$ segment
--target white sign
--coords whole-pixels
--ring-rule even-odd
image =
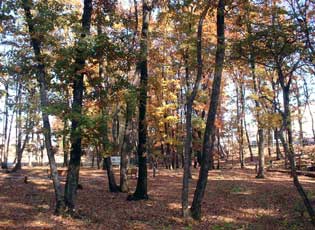
[[[113,166],[120,166],[121,159],[120,156],[111,156],[111,161]]]

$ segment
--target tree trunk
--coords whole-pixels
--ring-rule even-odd
[[[64,120],[63,137],[62,142],[64,157],[63,162],[63,166],[66,167],[68,166],[68,150],[69,152],[68,146],[68,142],[67,138],[68,132],[68,123],[67,119]]]
[[[22,139],[21,114],[21,108],[19,111],[19,133],[18,138],[17,153],[17,162],[11,172],[16,172],[22,169],[22,158],[24,150],[29,140],[29,134],[32,127],[33,122],[31,120],[31,111],[29,111],[27,116],[26,123],[26,135],[22,145]]]
[[[261,179],[263,179],[265,177],[264,174],[264,166],[265,162],[264,151],[264,130],[262,128],[258,128],[258,171],[256,177],[256,178]]]
[[[203,145],[201,166],[198,180],[193,200],[191,209],[192,217],[195,219],[200,219],[201,215],[201,204],[205,191],[207,183],[208,173],[210,165],[210,157],[213,153],[212,152],[214,144],[215,130],[215,121],[219,98],[220,97],[221,83],[223,68],[225,52],[224,24],[224,16],[225,0],[219,0],[217,11],[217,47],[215,61],[215,70],[212,88],[211,98],[209,110],[208,112]]]
[[[302,119],[303,117],[301,109],[302,105],[301,101],[300,100],[300,96],[298,92],[296,96],[298,106],[297,111],[298,109],[298,116],[299,132],[299,142],[301,149],[304,146],[303,141],[304,137],[303,132],[303,126]]]
[[[261,119],[261,107],[260,102],[256,99],[255,99],[256,117],[258,129],[258,137],[257,135],[258,143],[258,173],[256,177],[257,178],[264,178],[264,134],[263,125]],[[250,52],[249,61],[251,72],[253,83],[255,93],[256,92],[258,92],[259,84],[256,80],[255,58],[254,53],[254,48],[251,44],[250,47]],[[247,22],[247,31],[249,35],[250,37],[252,33],[252,31],[251,24]]]
[[[147,101],[148,81],[148,65],[147,61],[148,51],[148,39],[149,21],[151,8],[148,4],[148,0],[142,0],[143,15],[142,16],[142,27],[140,47],[140,52],[138,66],[140,73],[140,88],[139,111],[139,117],[138,140],[138,147],[137,151],[138,159],[138,176],[136,189],[133,195],[128,196],[127,200],[137,200],[148,199],[147,188],[147,154],[146,150],[147,134],[146,108]]]
[[[12,114],[9,128],[8,136],[6,141],[5,150],[3,157],[3,160],[1,166],[2,169],[8,169],[8,158],[10,146],[11,136],[13,120],[14,120],[14,115],[16,111],[16,109],[14,109]]]
[[[71,129],[70,136],[71,144],[70,159],[69,163],[66,183],[65,188],[65,203],[70,213],[74,213],[75,202],[79,178],[79,174],[81,159],[82,150],[81,147],[81,141],[82,131],[80,127],[81,125],[80,123],[81,117],[84,86],[83,78],[85,74],[80,71],[84,68],[86,58],[84,54],[84,50],[80,50],[84,47],[84,38],[89,34],[90,28],[92,9],[92,0],[84,0],[84,7],[82,17],[82,27],[83,31],[78,46],[76,51],[75,66],[73,84],[73,91],[72,114],[74,115],[71,121]]]
[[[275,128],[274,133],[276,144],[276,159],[279,160],[281,159],[281,153],[279,140],[279,136],[278,132],[279,134],[279,129],[277,128]]]
[[[184,144],[184,172],[183,176],[182,199],[182,214],[184,218],[190,216],[190,210],[188,204],[189,204],[188,200],[189,188],[189,180],[191,177],[191,165],[192,143],[192,111],[193,103],[197,94],[200,84],[202,76],[203,69],[202,50],[202,41],[203,23],[208,11],[210,7],[210,0],[201,14],[198,25],[197,38],[197,74],[195,82],[191,94],[187,93],[186,101],[186,136]],[[186,73],[186,83],[189,87],[189,75],[187,70]],[[188,69],[187,59],[186,61],[186,69]]]
[[[14,120],[14,115],[17,109],[17,102],[16,100],[16,106],[15,106],[11,116],[11,118],[8,135],[6,139],[5,149],[3,157],[3,161],[1,163],[1,168],[4,169],[8,169],[8,158],[10,147],[11,136],[13,120]],[[17,88],[16,87],[17,95],[17,100],[20,96],[21,91]],[[18,88],[18,85],[17,86]]]
[[[131,123],[132,121],[132,116],[134,112],[134,107],[132,101],[132,96],[133,95],[129,94],[126,98],[126,114],[125,127],[123,140],[122,147],[120,153],[121,157],[120,170],[120,188],[121,192],[127,192],[129,191],[128,182],[127,172],[128,164],[128,155],[131,150],[130,136],[132,131]]]
[[[291,122],[290,107],[290,81],[289,79],[289,83],[285,84],[285,80],[281,70],[279,69],[278,68],[279,79],[283,92],[283,103],[284,107],[283,118],[283,129],[284,129],[288,139],[288,141],[286,142],[282,132],[280,137],[284,147],[284,149],[289,159],[291,170],[291,174],[293,178],[293,182],[297,190],[303,201],[306,208],[311,219],[312,224],[315,226],[315,213],[311,203],[301,184],[300,184],[296,170],[295,159],[295,155],[293,145],[293,139]]]
[[[237,110],[237,131],[238,135],[239,153],[240,167],[243,169],[245,165],[244,153],[244,149],[243,144],[244,146],[243,133],[243,121],[245,105],[244,103],[243,84],[241,81],[241,79],[236,79],[236,83],[235,81],[236,86],[237,102],[236,100]]]
[[[5,82],[5,102],[4,106],[5,110],[4,115],[4,123],[3,136],[2,141],[1,156],[0,160],[2,169],[3,168],[7,168],[7,157],[6,158],[6,160],[3,159],[4,156],[6,156],[5,148],[6,146],[7,137],[8,129],[8,123],[9,115],[8,110],[9,90],[9,86],[8,82]]]
[[[102,167],[100,166],[102,159],[101,154],[97,145],[95,146],[97,157],[97,169],[100,169]]]
[[[112,165],[110,156],[103,158],[104,162],[104,164],[107,172],[109,187],[110,192],[115,192],[115,193],[120,191],[119,188],[116,183],[115,176],[114,174]]]
[[[254,161],[252,148],[251,145],[248,131],[247,127],[247,123],[245,117],[244,118],[244,128],[247,142],[250,155],[250,161],[252,162]]]
[[[304,83],[303,86],[305,98],[305,102],[307,106],[309,111],[309,115],[311,119],[311,124],[313,137],[314,143],[315,141],[315,129],[313,113],[310,106],[310,97],[307,83],[305,79],[305,78],[303,79]]]
[[[272,148],[271,150],[272,146],[272,135],[271,130],[269,127],[267,130],[267,142],[268,156],[271,157],[272,155]]]
[[[42,115],[43,127],[43,131],[45,139],[46,148],[50,166],[50,170],[55,192],[56,204],[55,214],[62,214],[64,210],[64,204],[60,182],[58,175],[57,168],[52,147],[51,138],[51,129],[49,120],[49,116],[46,109],[48,105],[47,89],[46,74],[45,65],[42,58],[41,51],[41,43],[36,35],[35,31],[34,24],[31,12],[32,0],[23,0],[23,7],[29,31],[31,38],[31,43],[35,55],[35,59],[37,64],[37,80],[39,84],[40,88],[40,99]]]

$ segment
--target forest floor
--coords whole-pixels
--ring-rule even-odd
[[[266,173],[266,179],[255,179],[255,173],[253,169],[228,169],[211,171],[202,208],[203,217],[201,221],[185,220],[181,218],[181,204],[182,170],[159,170],[156,177],[152,178],[152,171],[149,171],[148,187],[149,191],[149,201],[126,201],[127,194],[120,193],[116,194],[108,192],[107,175],[101,170],[83,168],[80,173],[80,179],[83,189],[78,191],[77,210],[85,217],[81,219],[72,219],[68,217],[58,217],[53,215],[54,207],[54,199],[52,183],[47,177],[46,168],[25,168],[18,174],[7,174],[0,171],[0,229],[98,229],[112,229],[116,230],[135,229],[144,230],[157,229],[166,230],[181,229],[185,230],[196,229],[230,230],[235,229],[275,230],[280,229],[286,230],[315,229],[310,224],[302,203],[293,185],[292,180],[288,174],[278,173]],[[315,178],[300,176],[300,180],[310,196],[315,199]],[[197,169],[193,169],[193,178],[190,185],[190,199],[192,199],[198,173]],[[131,188],[135,189],[136,179],[130,179]],[[28,184],[23,183],[25,174],[28,176]],[[118,169],[116,175],[118,180]]]

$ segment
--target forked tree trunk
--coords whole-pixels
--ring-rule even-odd
[[[210,1],[208,1],[207,5],[201,14],[198,25],[197,38],[197,74],[193,89],[190,95],[188,94],[186,100],[187,100],[186,105],[186,135],[184,145],[184,173],[183,177],[182,198],[182,216],[186,217],[190,216],[190,210],[188,204],[189,184],[189,180],[191,177],[191,166],[192,144],[192,111],[193,103],[197,95],[198,90],[200,85],[203,70],[202,49],[202,41],[203,23],[208,11],[210,7]],[[188,84],[190,79],[186,79],[186,84]]]
[[[35,55],[35,59],[37,64],[37,80],[39,84],[40,88],[40,99],[42,115],[43,127],[43,132],[45,139],[45,143],[48,157],[49,161],[51,175],[53,182],[55,194],[56,201],[56,205],[55,214],[62,214],[64,211],[64,204],[60,182],[58,175],[57,168],[52,147],[51,138],[51,129],[49,119],[49,115],[46,109],[48,105],[46,74],[45,65],[42,58],[41,51],[41,43],[39,39],[38,41],[38,36],[36,36],[33,19],[31,12],[32,0],[23,0],[22,2],[26,20],[31,38],[31,43]]]
[[[201,166],[192,204],[191,211],[192,217],[195,219],[200,219],[201,215],[201,205],[204,195],[207,183],[209,167],[210,167],[210,155],[213,155],[213,151],[215,135],[215,121],[220,94],[221,86],[221,81],[223,69],[224,60],[225,52],[225,43],[224,28],[225,0],[219,0],[217,10],[217,45],[215,61],[215,70],[213,82],[212,87],[211,99],[208,113],[205,131],[204,138],[202,153],[202,159]]]

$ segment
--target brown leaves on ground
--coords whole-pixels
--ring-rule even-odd
[[[116,194],[108,192],[107,178],[103,170],[81,169],[80,182],[83,186],[83,190],[78,190],[77,211],[85,217],[79,221],[70,218],[53,216],[54,202],[53,190],[51,181],[47,177],[45,168],[24,169],[20,174],[7,174],[0,172],[0,229],[127,229],[159,229],[166,230],[181,229],[185,230],[194,229],[210,229],[217,230],[240,229],[284,229],[313,229],[308,220],[308,216],[288,175],[279,173],[267,174],[267,179],[255,179],[254,171],[249,169],[242,170],[236,169],[215,170],[209,173],[209,180],[202,208],[203,216],[201,222],[181,219],[181,204],[182,170],[159,170],[157,175],[154,179],[149,171],[149,201],[126,201],[127,194]],[[300,177],[303,184],[311,197],[315,198],[315,182],[314,178]],[[192,198],[198,171],[193,168],[193,178],[190,188]],[[130,180],[131,187],[135,188],[136,180]],[[24,176],[28,175],[28,184],[24,183]]]

